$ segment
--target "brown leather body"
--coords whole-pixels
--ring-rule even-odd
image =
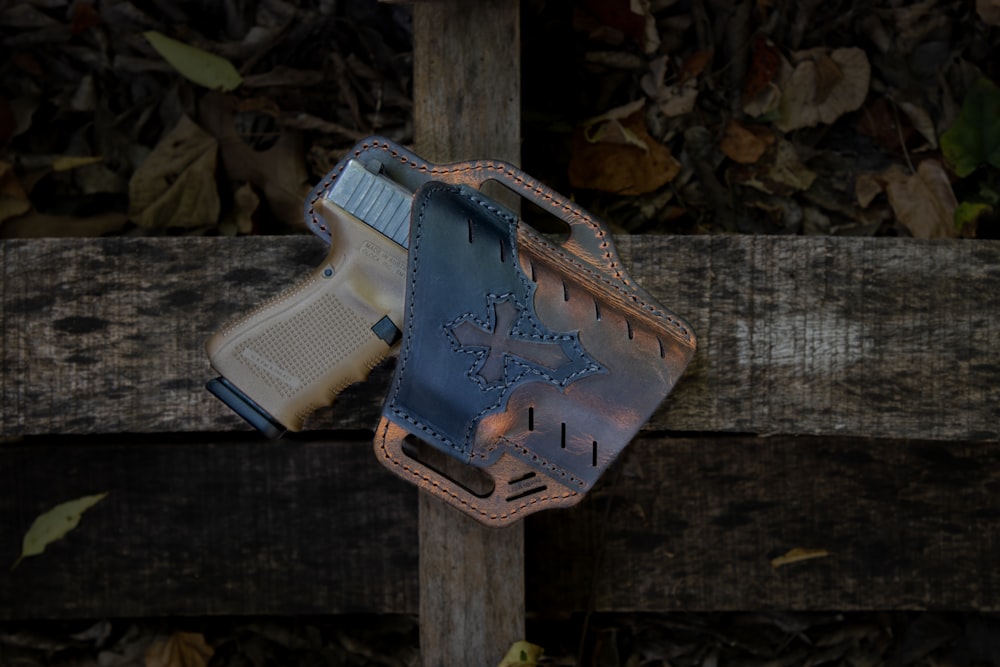
[[[414,189],[401,350],[374,443],[376,454],[386,467],[488,525],[501,525],[547,507],[568,506],[578,502],[616,458],[669,393],[693,355],[697,343],[690,327],[631,281],[618,256],[607,228],[582,210],[513,167],[501,162],[478,162],[434,166],[383,140],[373,139],[359,146],[354,157],[376,159],[390,177]],[[496,180],[557,216],[570,227],[567,241],[555,243],[476,190],[487,180]],[[416,438],[466,465],[479,468],[492,479],[492,489],[473,489],[439,465],[415,455],[412,441]],[[315,217],[314,232],[323,237],[322,218]]]

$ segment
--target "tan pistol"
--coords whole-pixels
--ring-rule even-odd
[[[331,242],[325,261],[301,282],[223,327],[207,341],[206,348],[212,367],[222,376],[209,382],[206,388],[268,437],[279,438],[285,430],[300,431],[306,417],[318,408],[330,405],[344,388],[367,377],[371,369],[397,348],[403,313],[411,192],[381,173],[379,163],[350,159],[338,167],[336,178],[329,187],[317,187],[307,207],[308,216],[322,221],[323,237]]]

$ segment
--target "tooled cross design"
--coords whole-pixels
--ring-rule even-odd
[[[492,329],[483,327],[466,319],[449,329],[461,348],[478,348],[486,350],[486,356],[475,371],[487,385],[506,384],[509,380],[505,375],[509,359],[526,361],[555,373],[563,366],[572,361],[563,350],[560,336],[541,337],[515,333],[514,329],[522,310],[509,300],[495,302],[491,305],[494,315]]]

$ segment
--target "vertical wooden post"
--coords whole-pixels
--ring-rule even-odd
[[[414,120],[417,152],[434,163],[474,158],[496,158],[518,163],[520,156],[520,33],[518,0],[440,0],[414,4]],[[420,641],[424,667],[498,664],[511,643],[524,637],[524,591],[523,524],[490,530],[422,492],[419,508],[420,590]]]

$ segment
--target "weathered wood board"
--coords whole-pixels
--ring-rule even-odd
[[[669,400],[650,422],[650,429],[698,432],[774,433],[957,440],[998,440],[1000,429],[1000,242],[766,237],[625,237],[618,237],[619,249],[637,281],[693,325],[701,343],[694,361]],[[9,241],[2,244],[3,366],[0,381],[0,413],[3,435],[112,432],[213,432],[245,429],[241,422],[201,388],[213,374],[202,351],[203,342],[222,322],[286,288],[318,264],[326,248],[313,237],[127,239],[123,238]],[[310,429],[373,428],[388,380],[389,368],[382,368],[369,383],[346,391],[335,410],[325,410],[309,422]]]
[[[577,508],[539,513],[526,521],[527,610],[539,614],[564,614],[593,607],[598,611],[844,610],[929,608],[1000,611],[1000,535],[1000,449],[994,445],[875,439],[703,437],[670,438],[650,433],[637,439],[599,487]],[[378,466],[364,432],[354,439],[328,442],[193,441],[190,436],[168,440],[148,436],[42,439],[0,446],[0,618],[246,614],[417,613],[417,491]],[[63,539],[9,571],[19,552],[21,537],[36,516],[59,502],[101,491],[111,492]],[[828,554],[774,568],[771,560],[798,547]]]
[[[414,54],[414,131],[416,152],[432,162],[444,163],[467,159],[469,155],[487,155],[516,164],[520,161],[521,106],[520,3],[509,0],[493,1],[443,0],[413,6]],[[424,667],[500,662],[512,644],[525,636],[523,524],[496,531],[483,526],[470,517],[457,512],[428,493],[420,493],[418,517],[421,661]]]

